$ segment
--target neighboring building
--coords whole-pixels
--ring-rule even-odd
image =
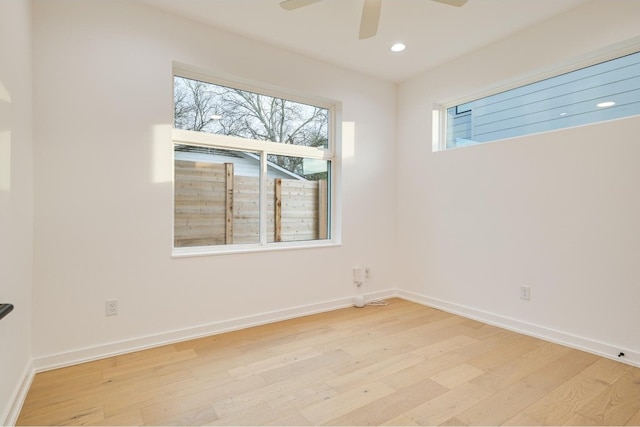
[[[260,169],[260,157],[256,154],[245,152],[183,145],[176,147],[174,154],[174,160],[178,160],[220,164],[229,163],[234,163],[234,174],[237,176],[252,177],[258,177]],[[273,162],[267,161],[267,172],[269,178],[293,179],[307,181],[304,177],[289,171]]]

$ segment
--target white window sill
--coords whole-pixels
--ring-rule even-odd
[[[172,253],[172,258],[179,258],[205,256],[238,254],[262,252],[268,252],[288,250],[313,249],[316,248],[341,247],[341,242],[330,240],[325,240],[321,241],[287,242],[275,243],[269,243],[265,245],[257,244],[226,245],[190,247],[173,248]]]

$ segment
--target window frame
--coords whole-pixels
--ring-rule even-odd
[[[555,129],[515,136],[511,136],[494,140],[447,148],[447,128],[449,124],[447,118],[447,110],[451,108],[504,92],[556,77],[629,55],[640,53],[640,36],[629,40],[591,52],[580,57],[557,63],[551,66],[538,69],[515,78],[496,83],[472,94],[443,100],[433,104],[432,113],[432,152],[443,152],[471,146],[476,146],[503,141],[579,127],[597,124],[604,121],[597,121]],[[637,117],[637,115],[631,115],[608,120],[618,120],[630,117]]]
[[[259,226],[259,243],[179,247],[175,247],[175,171],[172,177],[172,192],[174,199],[172,206],[172,257],[182,257],[215,255],[328,247],[341,246],[341,134],[340,130],[341,118],[341,102],[326,98],[306,96],[266,84],[213,74],[184,64],[174,62],[172,70],[172,94],[174,89],[173,82],[176,76],[292,101],[327,109],[329,117],[328,130],[328,147],[310,147],[224,135],[180,129],[175,128],[172,120],[172,170],[175,170],[174,149],[177,144],[256,153],[260,155],[259,202],[260,209]],[[330,238],[301,241],[267,242],[267,171],[268,165],[267,154],[290,156],[329,161],[328,198],[327,229]]]

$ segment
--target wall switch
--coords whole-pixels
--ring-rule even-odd
[[[526,286],[521,286],[520,289],[520,298],[524,300],[530,300],[530,287]]]
[[[105,315],[108,316],[114,316],[118,314],[118,301],[116,300],[106,300],[105,305]]]
[[[365,279],[370,279],[371,277],[371,268],[369,267],[365,267],[364,271]]]

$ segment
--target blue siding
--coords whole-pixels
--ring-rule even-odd
[[[448,130],[447,135],[447,148],[508,138],[640,114],[640,52],[513,89],[447,109]],[[615,106],[600,109],[595,105],[603,101],[615,101]]]

